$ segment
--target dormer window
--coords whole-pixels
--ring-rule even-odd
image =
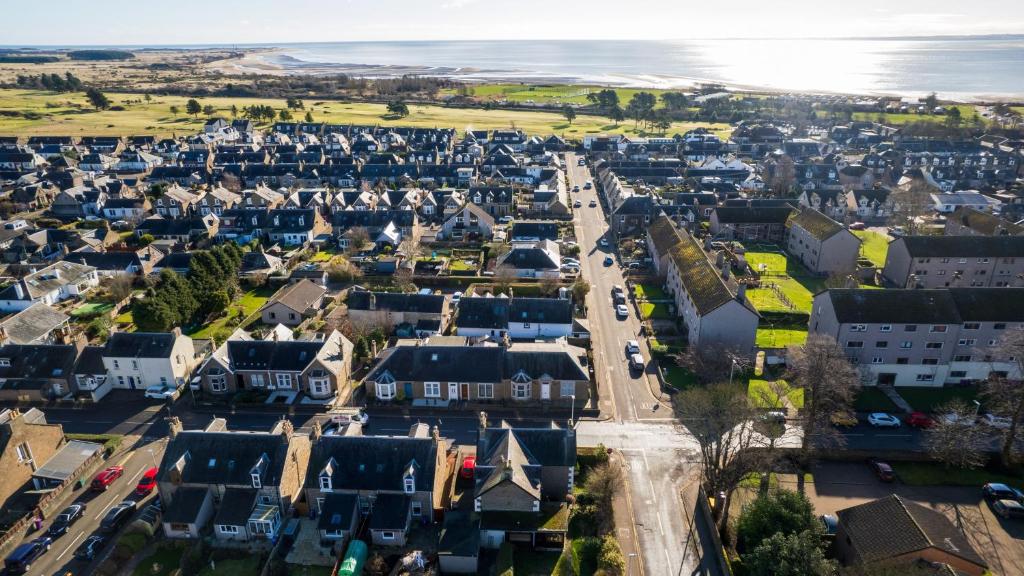
[[[329,492],[333,490],[332,476],[337,465],[336,460],[332,457],[328,461],[320,473],[318,478],[320,489],[323,491]]]
[[[261,479],[259,474],[255,472],[251,474],[252,487],[258,489],[262,487],[261,483]]]
[[[320,489],[327,492],[332,491],[332,481],[331,477],[325,474],[321,474],[319,478]]]
[[[8,367],[11,365],[10,360],[9,358],[0,358],[0,367]]]
[[[415,491],[415,478],[411,476],[406,476],[404,479],[404,492],[407,494],[413,494]]]

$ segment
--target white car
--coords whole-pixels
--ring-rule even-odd
[[[981,423],[998,429],[1010,429],[1012,422],[1010,418],[995,415],[987,412],[981,419]]]
[[[570,264],[563,264],[560,268],[561,273],[562,272],[576,274],[580,273],[580,269],[578,265]]]
[[[627,307],[623,304],[618,304],[615,308],[617,316],[624,318],[628,316],[628,311]]]
[[[340,425],[355,423],[366,425],[369,421],[369,417],[364,410],[361,409],[353,413],[351,412],[333,412],[329,413],[330,422]]]
[[[626,351],[628,355],[636,354],[640,352],[640,348],[639,344],[637,340],[628,340],[626,343]]]
[[[571,257],[563,257],[562,259],[562,263],[563,265],[568,264],[577,265],[581,264],[579,260]]]
[[[869,415],[868,420],[869,424],[875,427],[898,428],[902,425],[899,419],[887,413],[873,413]]]
[[[507,224],[512,222],[514,217],[510,216],[503,216],[499,218],[498,222],[503,224]]]
[[[630,369],[639,370],[643,370],[645,365],[644,360],[641,354],[637,353],[631,355],[629,361],[629,365]]]
[[[175,387],[168,385],[160,384],[147,387],[144,394],[146,398],[167,400],[168,399],[175,399],[178,395],[178,391]]]
[[[609,241],[605,238],[603,237],[598,241],[598,245],[603,248],[605,248],[609,246]]]
[[[457,305],[460,301],[463,295],[462,291],[457,291],[452,295],[451,302],[453,305]]]

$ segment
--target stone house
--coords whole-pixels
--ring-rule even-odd
[[[23,413],[16,409],[0,409],[0,470],[5,471],[0,477],[0,508],[8,509],[7,501],[30,483],[34,472],[58,452],[65,443],[64,433],[60,424],[48,424],[44,413],[37,409],[32,408]]]
[[[313,282],[304,279],[296,283],[287,285],[264,304],[260,311],[263,323],[270,325],[283,324],[287,326],[298,326],[306,319],[317,315],[324,304],[325,288]]]
[[[448,325],[451,314],[451,297],[446,295],[360,291],[350,291],[346,303],[349,320],[357,325],[370,327],[375,326],[382,326],[412,331],[419,335],[426,335],[444,332]]]

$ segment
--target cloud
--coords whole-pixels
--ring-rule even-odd
[[[459,9],[477,3],[478,0],[448,0],[441,5],[441,9]]]

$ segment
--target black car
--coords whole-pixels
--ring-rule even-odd
[[[50,537],[55,539],[66,534],[72,524],[84,516],[86,505],[81,503],[74,503],[63,510],[55,518],[48,531]]]
[[[127,500],[110,509],[101,521],[100,526],[101,531],[107,533],[115,532],[127,523],[136,510],[137,504],[133,501]]]
[[[32,563],[50,549],[52,541],[49,537],[43,536],[19,545],[5,560],[5,567],[8,573],[15,574],[21,574],[30,572]]]
[[[74,552],[74,557],[80,560],[86,561],[90,561],[94,559],[102,549],[106,541],[105,537],[98,535],[92,535],[81,544]]]
[[[893,482],[895,479],[895,472],[889,464],[874,458],[868,459],[868,463],[877,477],[883,482]]]

